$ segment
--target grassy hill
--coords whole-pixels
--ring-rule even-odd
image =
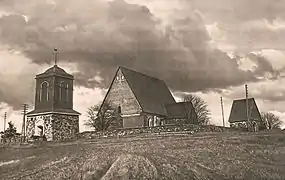
[[[77,179],[176,179],[205,179],[218,180],[229,179],[233,180],[238,179],[258,180],[263,179],[285,179],[285,132],[246,133],[228,132],[221,133],[198,133],[193,135],[177,136],[174,135],[161,137],[157,136],[120,138],[106,139],[60,143],[50,143],[36,147],[36,146],[1,148],[0,153],[0,178],[5,180],[12,179]]]

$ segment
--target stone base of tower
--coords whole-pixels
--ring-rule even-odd
[[[32,115],[32,114],[27,117],[26,128],[27,141],[33,140],[32,136],[40,136],[44,135],[47,139],[47,141],[55,141],[70,140],[75,139],[77,135],[79,132],[79,115],[59,114],[57,113],[55,114],[50,113],[48,114]]]

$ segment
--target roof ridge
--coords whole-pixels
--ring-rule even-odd
[[[124,69],[134,72],[141,75],[146,76],[153,79],[165,82],[165,81],[156,77],[151,76],[136,70],[128,68],[123,66],[119,66],[119,70],[120,68]]]
[[[232,101],[237,101],[246,100],[246,98],[239,98],[241,99],[236,99]],[[249,97],[251,98],[247,98],[249,99],[247,100],[252,99],[254,100],[255,98],[254,97]]]

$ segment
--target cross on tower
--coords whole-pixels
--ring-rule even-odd
[[[54,65],[57,65],[58,55],[59,53],[57,48],[54,48]]]

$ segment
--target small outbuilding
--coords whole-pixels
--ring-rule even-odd
[[[254,98],[249,98],[248,101],[248,117],[247,119],[246,103],[246,99],[242,99],[234,100],[232,104],[231,110],[229,118],[229,122],[231,127],[246,128],[248,127],[248,118],[251,126],[250,126],[254,131],[258,131],[260,128],[264,126],[262,122],[262,120],[261,115],[255,100]]]

